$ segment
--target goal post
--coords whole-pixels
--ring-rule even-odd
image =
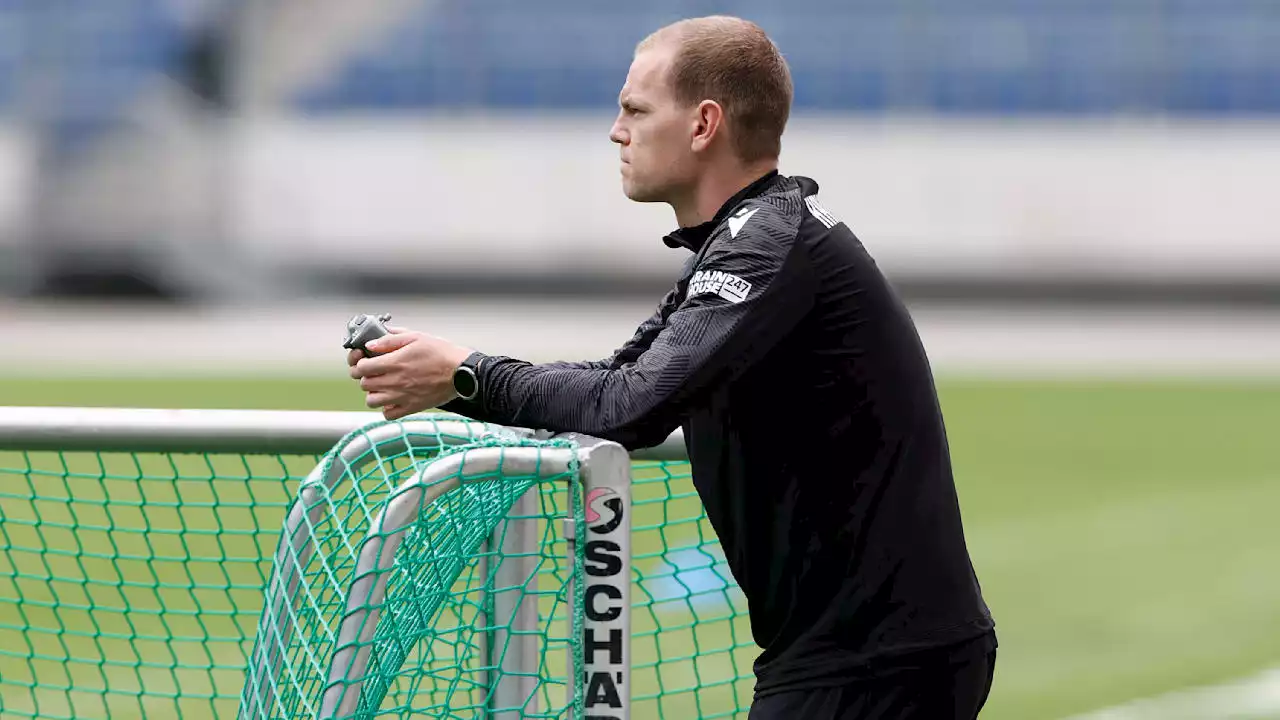
[[[426,414],[388,423],[375,413],[85,408],[0,408],[0,715],[17,718],[214,717],[266,718],[283,709],[308,717],[393,717],[417,714],[442,717],[729,717],[746,708],[754,653],[745,612],[689,477],[680,433],[655,448],[629,453],[612,442],[484,424],[445,414]]]
[[[416,599],[415,615],[426,618],[437,612],[443,595],[453,589],[469,555],[474,555],[480,576],[490,578],[483,610],[474,621],[487,627],[479,654],[486,680],[485,717],[514,718],[540,716],[539,673],[548,670],[539,657],[548,638],[540,626],[537,598],[539,584],[536,482],[561,482],[571,497],[566,517],[543,518],[564,528],[568,560],[573,569],[562,589],[574,628],[566,643],[570,648],[564,708],[578,708],[585,718],[629,718],[628,652],[630,564],[630,458],[620,446],[584,436],[542,442],[511,432],[496,433],[458,452],[427,448],[440,453],[392,490],[365,527],[353,532],[321,522],[324,514],[333,510],[336,485],[347,479],[359,496],[364,465],[395,463],[388,446],[401,448],[433,433],[413,431],[425,421],[376,425],[348,436],[304,481],[284,526],[248,671],[239,718],[371,717],[402,665],[405,630],[379,616],[390,607],[387,584],[397,569],[400,546],[417,524],[426,562],[408,567],[416,584],[432,583]],[[450,540],[418,522],[449,496],[464,493],[496,478],[489,488],[453,505],[486,547],[462,546],[461,553],[440,548]],[[316,654],[326,643],[314,635],[297,643],[292,630],[304,623],[300,610],[325,592],[342,599],[328,629],[334,652]],[[336,535],[342,537],[331,563],[320,562],[321,573],[306,572],[313,559]],[[401,658],[376,672],[371,666],[377,653],[398,644]],[[333,586],[309,593],[303,576],[310,574]],[[318,701],[297,689],[323,677]],[[588,535],[580,555],[576,529],[584,517]],[[377,635],[400,635],[396,642],[378,642]],[[572,591],[572,580],[586,577],[581,591]],[[413,629],[428,637],[432,628],[419,625]],[[299,662],[286,668],[291,650]],[[606,608],[596,599],[602,594],[612,605]],[[599,518],[596,507],[603,508],[609,517]],[[352,570],[337,580],[343,566]]]

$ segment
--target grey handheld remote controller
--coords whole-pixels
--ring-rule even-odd
[[[378,354],[367,350],[366,343],[389,333],[384,324],[391,318],[390,314],[371,315],[365,314],[360,314],[351,318],[347,324],[347,333],[342,346],[347,349],[359,349],[367,358]]]

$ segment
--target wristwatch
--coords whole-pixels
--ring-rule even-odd
[[[480,360],[485,356],[477,351],[470,354],[455,370],[453,376],[453,382],[454,390],[461,399],[470,401],[479,396],[479,380],[478,376]]]

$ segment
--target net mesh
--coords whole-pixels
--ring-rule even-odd
[[[241,717],[256,718],[423,716],[445,718],[482,717],[487,713],[518,711],[525,717],[557,717],[580,695],[580,683],[566,690],[567,651],[577,647],[577,637],[567,623],[568,580],[581,572],[580,556],[569,557],[561,532],[564,517],[582,518],[579,503],[571,503],[577,462],[555,464],[543,451],[559,449],[572,459],[572,445],[564,440],[492,439],[424,452],[407,446],[392,454],[381,454],[376,444],[350,461],[330,455],[317,475],[303,482],[295,513],[299,520],[274,563],[250,665]],[[539,663],[532,676],[538,701],[535,706],[494,703],[493,684],[505,678],[498,662],[508,648],[495,642],[497,630],[509,642],[512,617],[502,617],[494,608],[502,595],[515,595],[511,604],[530,603],[539,610]],[[501,538],[516,523],[534,523],[538,540],[525,550],[502,551]],[[538,510],[533,514],[507,516],[518,499],[530,490],[538,495]],[[355,702],[348,711],[324,700],[348,692]],[[516,566],[519,577],[500,581],[500,573],[505,565]],[[532,450],[520,464],[510,456],[518,450]],[[497,530],[499,543],[484,547]]]
[[[281,701],[247,717],[304,717],[323,691],[325,654],[333,654],[342,608],[338,588],[350,589],[354,559],[379,508],[432,458],[422,450],[382,454],[323,493],[309,507],[322,509],[309,529],[315,552],[302,568],[311,601],[293,606],[291,640],[275,648],[277,657],[296,671],[253,680],[251,660],[281,637],[269,608],[275,559],[284,523],[310,472],[332,458],[311,455],[157,454],[0,451],[0,718],[224,718],[238,715],[243,695],[270,687]],[[525,717],[556,716],[576,695],[567,670],[576,632],[568,601],[576,562],[570,558],[559,519],[579,513],[566,476],[501,468],[449,475],[460,488],[422,506],[396,557],[366,679],[384,688],[376,707],[362,707],[369,717],[486,717],[493,660],[490,617],[493,598],[513,592],[536,603],[540,652],[535,678],[538,711]],[[711,718],[745,714],[752,686],[751,663],[756,654],[743,602],[682,462],[633,463],[632,691],[634,717]],[[537,542],[526,555],[538,581],[495,587],[496,571],[517,554],[482,546],[491,529],[501,538],[519,523],[534,523]],[[520,494],[522,485],[537,498],[529,513],[501,514]],[[462,438],[442,438],[460,458],[477,447]]]

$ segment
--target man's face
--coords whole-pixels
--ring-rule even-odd
[[[620,111],[610,133],[610,139],[620,145],[621,173],[623,189],[627,197],[638,202],[669,202],[691,184],[695,156],[690,148],[695,122],[692,108],[680,107],[672,96],[668,83],[669,69],[676,50],[671,43],[659,43],[638,53],[634,59],[619,97]]]

